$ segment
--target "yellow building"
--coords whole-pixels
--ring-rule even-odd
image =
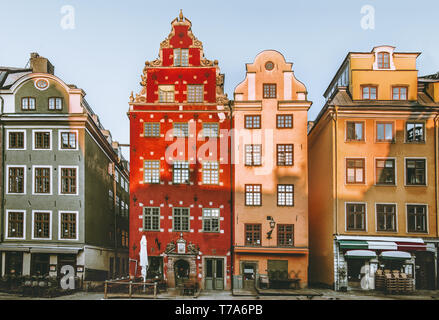
[[[434,79],[418,79],[416,60],[420,53],[395,52],[392,46],[379,46],[368,52],[349,52],[324,95],[327,101],[308,132],[309,165],[310,282],[332,286],[337,290],[357,287],[374,290],[376,270],[400,270],[413,278],[417,288],[435,288],[437,269],[437,177],[436,168],[438,147],[437,138],[437,120],[439,115],[438,84]]]
[[[234,254],[234,288],[252,289],[256,286],[271,286],[293,284],[303,287],[307,285],[308,253],[308,210],[307,149],[307,113],[311,103],[307,98],[307,91],[305,86],[295,78],[291,63],[287,63],[281,53],[271,50],[266,50],[257,55],[254,62],[246,65],[246,79],[237,86],[234,93],[235,99],[233,110],[234,136],[234,228],[233,250]]]

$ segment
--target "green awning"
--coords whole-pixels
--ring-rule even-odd
[[[359,241],[351,240],[339,240],[340,248],[343,249],[368,249],[368,243],[367,241],[357,240]]]

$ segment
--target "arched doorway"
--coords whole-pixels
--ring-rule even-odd
[[[185,280],[189,279],[189,270],[190,272],[189,263],[185,260],[177,260],[174,265],[175,279],[176,286],[182,285],[184,281]]]

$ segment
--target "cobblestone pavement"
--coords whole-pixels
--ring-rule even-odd
[[[372,291],[350,291],[345,293],[341,292],[337,292],[327,289],[311,289],[320,295],[312,296],[239,296],[234,296],[231,291],[220,291],[216,292],[210,291],[202,291],[197,298],[170,294],[160,294],[157,299],[182,300],[268,300],[439,300],[439,290],[435,291],[417,291],[413,294],[407,295],[387,295],[383,293]],[[97,292],[78,292],[73,294],[49,299],[48,298],[26,297],[4,293],[0,293],[0,300],[104,300],[104,294]],[[117,298],[107,299],[112,300]]]

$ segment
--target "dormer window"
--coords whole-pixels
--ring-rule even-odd
[[[49,98],[48,102],[48,106],[49,110],[62,110],[62,98],[54,97],[50,98]]]
[[[35,98],[31,97],[23,97],[21,101],[21,106],[22,110],[35,110],[36,100]]]
[[[177,48],[173,50],[174,62],[174,66],[188,66],[188,60],[189,56],[188,49],[183,49]]]
[[[387,52],[380,52],[377,54],[378,62],[378,68],[381,69],[390,69],[390,54]]]
[[[174,85],[159,85],[158,88],[159,98],[159,102],[174,102],[174,94],[175,92]]]
[[[365,100],[376,100],[377,98],[377,87],[375,86],[362,86],[362,99]]]

